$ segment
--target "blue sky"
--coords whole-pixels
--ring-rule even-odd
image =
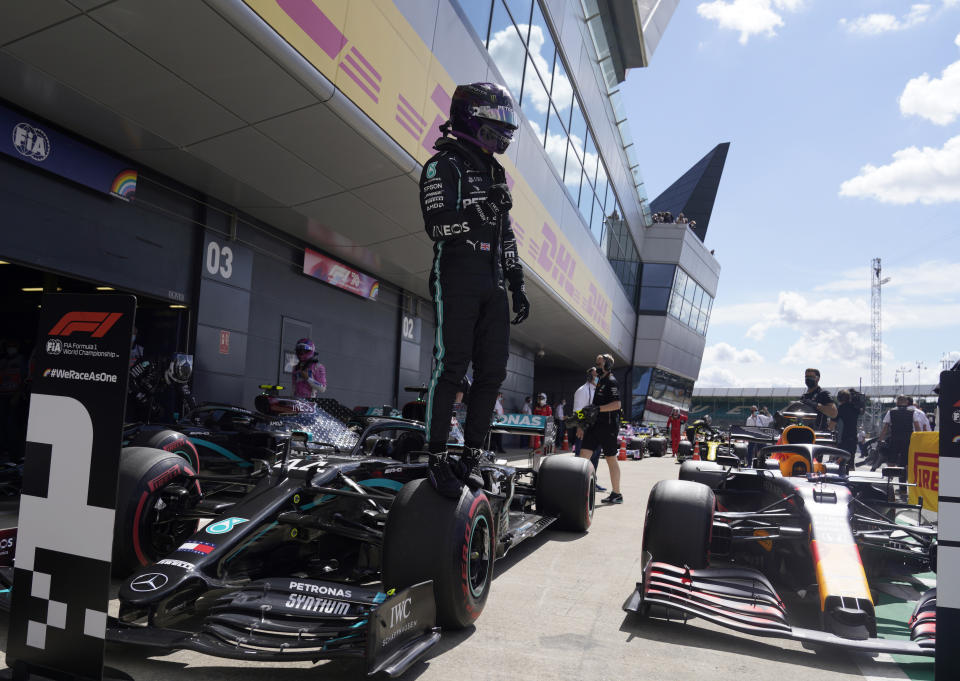
[[[732,143],[705,244],[716,251],[722,270],[698,386],[801,386],[805,366],[820,367],[825,385],[870,385],[870,260],[878,256],[890,281],[883,289],[883,383],[894,383],[897,368],[906,368],[905,385],[935,382],[944,355],[960,355],[960,0],[930,0],[920,3],[886,0],[682,0],[648,68],[631,70],[622,91],[651,200],[719,142]]]

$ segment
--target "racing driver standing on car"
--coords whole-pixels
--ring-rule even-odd
[[[439,127],[442,134],[433,147],[438,151],[424,166],[420,182],[420,197],[425,229],[433,244],[434,256],[429,281],[437,319],[433,369],[426,405],[426,432],[431,461],[430,479],[439,492],[458,498],[484,444],[499,388],[505,377],[509,346],[509,312],[505,282],[512,293],[514,325],[526,320],[529,310],[522,269],[509,216],[512,200],[503,168],[493,155],[506,152],[518,123],[512,99],[504,87],[487,82],[457,86],[451,101],[450,120]],[[473,383],[464,434],[465,448],[462,459],[446,455],[453,399],[471,360],[473,364]]]

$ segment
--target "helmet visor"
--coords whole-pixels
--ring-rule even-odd
[[[512,107],[504,106],[492,106],[481,105],[473,107],[473,116],[501,123],[513,129],[517,129],[519,125],[518,119],[516,114]]]

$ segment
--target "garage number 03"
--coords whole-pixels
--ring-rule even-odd
[[[205,265],[208,272],[212,275],[218,275],[226,279],[230,279],[233,272],[233,252],[230,246],[221,246],[217,241],[210,241],[207,247],[206,254]]]

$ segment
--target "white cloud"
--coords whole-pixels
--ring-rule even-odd
[[[905,115],[915,115],[925,118],[938,125],[947,125],[955,121],[960,114],[960,61],[956,61],[944,68],[940,78],[932,78],[926,73],[908,81],[899,99],[900,112]],[[954,42],[960,47],[960,35],[958,35]]]
[[[756,340],[762,340],[768,329],[776,327],[792,327],[814,333],[825,326],[843,326],[852,330],[868,327],[870,322],[869,307],[863,300],[845,298],[810,300],[799,293],[791,291],[780,291],[774,311],[750,326],[746,333],[747,337]]]
[[[804,335],[788,348],[781,361],[785,363],[806,363],[814,365],[829,362],[869,370],[872,343],[869,332],[864,333],[850,330],[845,331],[837,329],[822,329],[810,334]]]
[[[727,369],[719,367],[709,367],[707,368],[702,368],[696,381],[696,387],[743,387],[741,381],[737,374]]]
[[[716,21],[721,29],[740,31],[739,43],[746,44],[751,36],[764,34],[770,37],[776,36],[776,29],[783,26],[784,22],[780,12],[795,12],[803,6],[803,0],[715,0],[697,5],[697,14],[706,19]]]
[[[882,202],[901,205],[916,203],[931,204],[960,201],[960,135],[948,140],[941,149],[930,147],[919,148],[912,146],[894,153],[892,162],[884,166],[864,165],[859,175],[842,183],[839,194],[846,197],[873,198]]]
[[[508,88],[513,93],[520,93],[522,84],[525,55],[523,44],[516,30],[510,25],[494,33],[490,39],[489,51],[502,75]],[[546,38],[542,27],[534,25],[529,27],[529,54],[540,74],[549,86],[552,65],[547,62],[542,53]],[[568,78],[563,73],[558,73],[553,83],[553,96],[561,111],[568,108],[572,98],[573,88]],[[546,91],[539,87],[532,87],[528,89],[534,109],[541,114],[546,114],[548,110],[549,98]],[[525,34],[528,28],[526,24],[517,27]],[[537,75],[530,73],[527,78],[533,78]]]
[[[764,361],[763,357],[756,351],[752,349],[746,349],[740,350],[733,346],[725,342],[721,342],[714,345],[706,347],[703,354],[703,362],[708,363],[725,362],[742,363],[744,364],[762,362]]]
[[[932,291],[942,298],[945,295],[960,294],[960,262],[948,262],[941,260],[932,260],[909,266],[884,268],[882,274],[884,278],[889,277],[890,281],[883,286],[884,298],[890,293],[911,297],[929,297]],[[871,272],[869,266],[856,268],[843,272],[838,279],[816,286],[814,291],[855,291],[866,294],[870,290]]]
[[[839,24],[850,33],[865,35],[876,35],[884,33],[905,30],[917,25],[926,21],[932,8],[930,4],[914,4],[906,14],[899,18],[892,14],[884,13],[876,13],[862,16],[852,20],[841,19]]]

